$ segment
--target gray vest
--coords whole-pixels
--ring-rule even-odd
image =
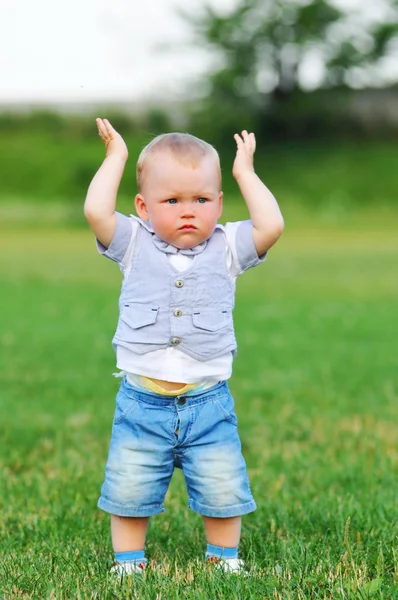
[[[131,269],[124,278],[119,303],[120,314],[117,328],[112,342],[114,347],[118,345],[123,346],[135,353],[142,354],[169,347],[175,347],[197,360],[206,361],[230,352],[236,353],[236,341],[234,331],[232,313],[234,305],[234,285],[227,271],[225,239],[223,231],[217,228],[203,251],[197,254],[187,270],[180,272],[171,265],[166,253],[158,248],[153,241],[153,234],[141,225],[138,235]]]

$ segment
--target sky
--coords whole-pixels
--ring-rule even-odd
[[[211,5],[221,12],[228,12],[239,0],[205,0],[201,3],[182,0],[35,0],[0,0],[0,21],[2,28],[0,39],[0,104],[13,104],[35,102],[52,103],[118,101],[125,102],[169,99],[188,96],[199,75],[207,70],[214,59],[206,49],[194,45],[190,26],[178,15],[178,8],[197,12],[204,3]],[[330,0],[341,5],[358,7],[361,17],[382,15],[388,2],[384,0]],[[323,73],[319,57],[313,55],[300,71],[301,83],[309,89],[318,85]],[[398,79],[398,62],[395,56],[385,60],[383,67],[385,73],[391,73],[394,81]]]
[[[196,75],[205,70],[209,62],[208,56],[203,50],[188,45],[191,38],[189,26],[177,14],[177,8],[187,7],[187,0],[34,0],[2,0],[0,10],[2,29],[0,40],[0,102],[52,101],[123,100],[168,96],[187,88]],[[210,0],[210,4],[224,11],[235,5],[235,0]],[[191,3],[188,10],[196,9],[197,3]]]

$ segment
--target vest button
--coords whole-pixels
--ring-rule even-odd
[[[175,309],[173,314],[174,314],[175,317],[179,317],[182,316],[182,311],[179,309]]]
[[[178,289],[179,288],[183,287],[184,283],[185,282],[181,280],[177,280],[175,281],[175,285]]]
[[[177,346],[180,342],[182,340],[178,339],[180,338],[174,337],[171,339],[171,343],[173,346]]]

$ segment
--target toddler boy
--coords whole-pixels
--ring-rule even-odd
[[[107,120],[97,119],[98,132],[106,147],[106,157],[90,185],[84,207],[85,216],[96,237],[99,252],[119,264],[123,277],[119,306],[120,313],[113,344],[123,379],[118,392],[105,478],[98,505],[110,515],[116,573],[141,573],[146,563],[144,546],[149,517],[164,511],[163,502],[175,466],[182,469],[186,480],[190,508],[203,516],[207,542],[206,558],[229,572],[242,572],[243,566],[238,554],[242,516],[256,509],[250,489],[238,434],[234,403],[227,386],[236,349],[232,315],[236,278],[247,269],[260,264],[283,231],[283,220],[276,200],[254,171],[255,136],[245,131],[234,136],[237,146],[233,172],[249,211],[251,220],[218,225],[222,210],[221,172],[218,154],[211,145],[189,134],[174,133],[157,136],[142,151],[137,164],[138,193],[135,197],[136,218],[115,212],[117,193],[128,154],[124,141]]]

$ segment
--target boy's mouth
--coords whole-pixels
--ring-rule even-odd
[[[189,224],[185,225],[179,228],[181,230],[194,230],[197,228],[193,225],[187,225]]]

